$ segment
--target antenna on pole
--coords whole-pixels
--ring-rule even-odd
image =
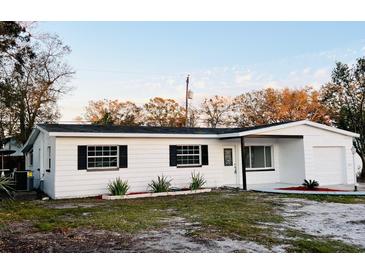
[[[188,124],[188,107],[189,91],[189,80],[190,76],[188,73],[186,80],[186,106],[185,110],[186,108],[185,119],[186,119],[185,121],[185,125],[187,128]]]

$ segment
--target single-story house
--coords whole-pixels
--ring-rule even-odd
[[[146,191],[151,180],[162,174],[173,179],[172,186],[179,187],[187,187],[192,171],[198,172],[203,175],[207,181],[207,187],[231,186],[247,189],[256,184],[283,183],[301,184],[304,179],[316,179],[321,185],[342,184],[354,184],[355,180],[352,149],[353,139],[359,134],[304,120],[243,128],[176,128],[107,126],[78,124],[40,124],[35,127],[23,148],[26,158],[26,168],[33,171],[35,185],[40,185],[45,193],[54,199],[63,198],[94,196],[107,193],[107,184],[117,177],[128,180],[131,192]]]

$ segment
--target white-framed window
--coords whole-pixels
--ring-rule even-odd
[[[176,148],[176,160],[177,166],[200,166],[201,164],[201,146],[199,145],[177,145]]]
[[[47,169],[50,170],[51,168],[51,146],[48,146],[47,149],[47,160],[48,158],[47,165]]]
[[[107,145],[105,146],[88,146],[87,149],[87,169],[97,169],[114,168],[118,168],[119,156],[118,146],[114,145]]]
[[[259,169],[272,169],[273,167],[273,159],[272,146],[246,146],[245,149],[245,161],[246,169],[250,170],[251,168],[252,170]]]

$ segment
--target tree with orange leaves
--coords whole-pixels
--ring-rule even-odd
[[[128,101],[123,102],[118,100],[105,100],[90,101],[88,105],[85,109],[85,119],[93,123],[98,124],[103,124],[105,125],[110,124],[126,126],[137,126],[142,124],[142,120],[141,116],[142,112],[142,109],[132,102]]]
[[[302,89],[290,89],[286,88],[281,90],[269,88],[249,93],[245,93],[235,98],[235,124],[242,127],[287,121],[293,121],[306,119],[317,122],[328,124],[330,123],[330,119],[327,108],[321,103],[320,93],[310,87],[306,87]]]
[[[183,127],[185,124],[185,109],[174,100],[172,99],[165,99],[160,97],[156,97],[149,100],[149,102],[144,105],[145,124],[149,126],[174,127]]]

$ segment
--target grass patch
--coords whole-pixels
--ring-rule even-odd
[[[284,220],[277,212],[271,200],[266,198],[267,195],[239,192],[234,194],[230,193],[211,193],[207,195],[200,195],[195,197],[194,201],[182,203],[175,205],[182,216],[194,222],[198,222],[202,225],[201,229],[196,231],[192,232],[196,236],[200,236],[206,238],[211,238],[228,236],[257,242],[269,246],[278,242],[270,227],[265,226],[265,223],[279,223]]]
[[[293,230],[288,230],[286,233],[289,238],[291,238],[290,243],[291,247],[288,248],[287,252],[308,253],[355,253],[364,252],[365,250],[359,247],[353,246],[338,240],[334,240],[329,238],[323,237],[318,237],[310,235]]]
[[[279,197],[305,199],[313,201],[322,202],[342,203],[345,204],[365,204],[365,197],[363,196],[343,196],[323,195],[308,195],[288,194],[280,194]]]
[[[274,224],[279,224],[285,220],[278,212],[282,205],[277,198],[302,198],[324,202],[359,203],[365,203],[365,199],[356,197],[337,196],[287,195],[274,195],[251,192],[212,192],[198,195],[172,196],[140,199],[107,201],[94,199],[75,199],[71,200],[11,202],[7,201],[0,202],[0,230],[5,229],[10,222],[25,221],[30,222],[37,231],[47,232],[82,227],[96,229],[102,229],[132,234],[160,227],[166,225],[163,221],[176,216],[185,218],[189,221],[200,223],[197,228],[188,232],[188,236],[209,239],[216,239],[220,237],[228,237],[235,239],[248,240],[269,247],[282,244],[289,245],[288,251],[293,252],[360,252],[365,250],[328,238],[312,236],[295,230],[278,231]]]
[[[16,221],[27,220],[32,222],[35,228],[41,231],[51,231],[57,229],[80,227],[91,227],[131,233],[149,229],[153,229],[163,225],[162,220],[175,216],[181,216],[193,222],[199,222],[203,228],[195,233],[207,237],[233,236],[269,244],[275,241],[269,228],[263,227],[262,223],[277,223],[282,221],[282,217],[275,212],[274,204],[262,194],[242,193],[244,192],[232,193],[213,192],[205,194],[174,197],[161,197],[144,199],[128,200],[104,201],[93,199],[83,199],[41,202],[37,201],[23,202],[16,201],[0,205],[0,223],[5,223],[9,221]],[[77,206],[76,208],[53,208],[57,206],[62,206],[67,204]],[[83,207],[83,204],[93,204],[93,207]]]
[[[158,226],[159,220],[163,216],[162,212],[156,210],[147,204],[143,205],[140,201],[136,201],[133,205],[127,202],[123,203],[118,203],[101,201],[94,199],[81,199],[70,201],[66,200],[62,201],[51,201],[39,203],[39,201],[21,202],[13,201],[15,202],[4,204],[0,204],[0,224],[4,225],[11,221],[29,221],[33,223],[34,227],[42,231],[50,231],[58,229],[82,227],[91,227],[95,228],[122,231],[130,233],[137,232],[140,230]],[[56,205],[71,204],[78,206],[73,208],[52,208]],[[89,204],[94,203],[94,207],[84,207],[83,204]]]

